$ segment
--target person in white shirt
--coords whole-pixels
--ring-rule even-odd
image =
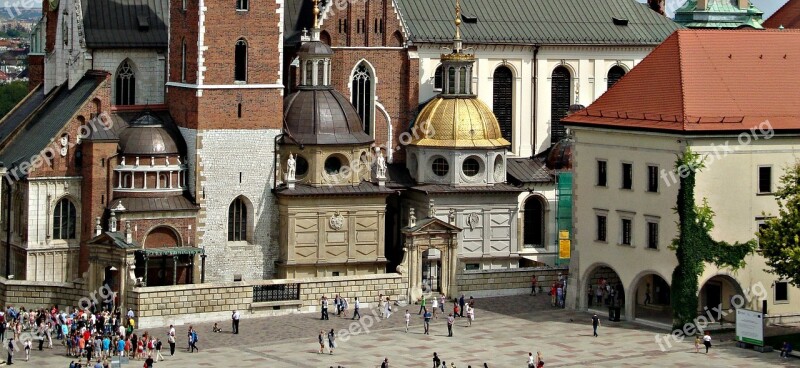
[[[434,297],[433,299],[432,297],[432,310],[433,318],[438,318],[436,314],[437,314],[437,309],[439,309],[439,302],[438,298]]]
[[[239,327],[240,315],[238,311],[239,310],[234,310],[232,316],[232,326],[233,334],[238,334],[239,332]]]
[[[527,363],[528,367],[532,368],[535,367],[535,363],[534,358],[531,351],[530,353],[529,351],[528,361]]]
[[[170,346],[170,356],[174,356],[176,340],[176,334],[175,329],[173,325],[170,325],[170,329],[168,333],[168,342]]]
[[[409,329],[410,322],[411,316],[408,310],[406,310],[405,313],[405,317],[406,333],[408,333]]]
[[[354,311],[352,319],[354,320],[359,319],[360,319],[361,315],[360,314],[360,303],[357,297],[356,296],[354,303]]]

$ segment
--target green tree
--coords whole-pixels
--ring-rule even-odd
[[[0,84],[0,119],[4,116],[18,103],[27,95],[28,91],[27,86],[27,82],[19,81],[16,81],[4,84]]]
[[[676,211],[679,217],[679,237],[673,240],[672,248],[676,251],[678,266],[673,270],[671,290],[674,328],[679,329],[696,318],[699,304],[698,295],[698,283],[706,262],[722,267],[737,269],[745,265],[744,258],[755,250],[755,241],[732,244],[714,240],[708,235],[713,226],[713,212],[709,207],[705,198],[701,207],[696,206],[694,190],[696,181],[696,173],[704,168],[703,159],[688,148],[676,162],[676,171],[680,177],[680,185],[678,194]]]
[[[770,271],[786,279],[794,286],[800,286],[800,160],[788,168],[781,178],[781,186],[775,195],[779,208],[778,217],[767,220],[764,227],[758,231],[762,253],[765,258]]]

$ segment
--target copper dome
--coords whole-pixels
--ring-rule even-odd
[[[152,115],[147,114],[132,122],[120,135],[120,145],[123,155],[137,155],[141,156],[156,155],[179,155],[181,154],[177,140],[180,137],[175,137],[165,128],[160,120]]]
[[[374,142],[373,138],[364,132],[361,120],[357,112],[350,102],[339,92],[329,87],[313,89],[303,89],[288,96],[284,101],[284,131],[298,143],[303,144],[331,145],[354,144],[368,144]]]
[[[546,159],[546,167],[552,170],[572,170],[572,165],[574,142],[569,138],[565,138],[555,144],[550,150]]]
[[[296,53],[303,59],[309,56],[320,57],[328,57],[333,56],[334,52],[333,52],[332,48],[323,42],[319,41],[309,41],[302,44]]]

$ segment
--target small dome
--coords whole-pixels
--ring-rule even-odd
[[[546,159],[546,167],[552,170],[571,170],[572,168],[573,151],[574,143],[571,138],[565,138],[555,144],[550,150]]]
[[[179,147],[175,137],[164,127],[162,122],[156,117],[149,114],[146,114],[141,117],[133,121],[120,135],[120,144],[123,155],[139,155],[143,156],[152,155],[180,155]]]
[[[331,88],[321,89],[303,89],[288,96],[284,101],[284,128],[287,134],[299,143],[306,144],[331,145],[354,144],[368,144],[374,141],[369,135],[364,132],[361,120],[357,112],[350,102],[339,92]]]
[[[500,129],[497,119],[489,107],[477,98],[449,98],[440,96],[433,99],[425,106],[416,119],[414,129],[418,129],[412,135],[419,138],[413,140],[409,145],[437,147],[464,148],[496,148],[510,146],[509,142],[503,138]]]
[[[298,50],[298,55],[302,58],[310,56],[317,57],[331,57],[334,53],[332,48],[323,42],[319,41],[310,41],[302,44]]]

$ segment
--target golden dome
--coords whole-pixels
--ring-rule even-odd
[[[415,137],[409,145],[433,147],[464,148],[496,148],[510,146],[509,142],[503,138],[496,117],[486,104],[474,97],[462,98],[447,98],[439,96],[429,102],[417,117],[415,126],[411,136]]]

